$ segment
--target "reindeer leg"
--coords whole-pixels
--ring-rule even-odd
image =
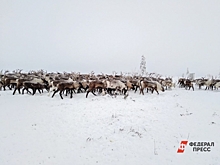
[[[150,90],[149,87],[145,88],[147,89],[147,94],[149,90],[152,92],[151,88]]]
[[[112,95],[112,90],[109,88],[107,88],[107,93],[110,95]]]
[[[84,87],[85,92],[84,90],[85,93],[89,87],[87,85],[85,89]]]
[[[56,93],[60,90],[56,89],[58,90],[54,91],[53,96],[52,94],[52,99],[54,97],[55,93]]]
[[[4,92],[6,90],[5,85],[3,85]]]
[[[114,89],[110,88],[109,89],[109,94],[112,95],[110,96],[115,95],[116,91]]]
[[[9,86],[11,85],[6,86],[10,89],[8,90],[12,90],[13,89]]]
[[[32,89],[33,93],[32,95],[34,95],[36,93],[36,89],[34,88]]]
[[[136,93],[138,87],[136,85],[134,88],[134,93]]]
[[[60,94],[59,92],[61,99],[63,99],[62,95],[62,91],[60,91]]]
[[[25,86],[22,91],[22,94],[24,94]]]
[[[18,88],[15,88],[13,94],[14,95],[17,89]]]
[[[96,96],[96,93],[95,95],[94,90],[90,91],[92,92],[92,94]]]
[[[157,92],[156,88],[154,89],[155,88],[151,88],[152,95],[155,89]]]
[[[69,91],[69,89],[64,89],[62,93],[63,94],[66,96],[68,95]]]
[[[28,95],[28,92],[31,93],[28,89],[29,88],[26,88],[26,92]]]
[[[27,89],[27,93],[33,94],[28,90],[28,89],[27,87],[26,91]]]
[[[82,93],[83,92],[80,86],[77,91],[77,93]]]
[[[20,87],[18,89],[20,95],[21,93],[20,89],[22,89]]]
[[[72,96],[73,94],[73,90],[70,90],[70,98],[74,97]]]
[[[157,89],[155,88],[156,89],[152,89],[156,91],[159,96],[159,93]]]
[[[86,99],[90,91],[88,90],[86,94]]]
[[[107,92],[109,95],[109,88],[107,88]]]

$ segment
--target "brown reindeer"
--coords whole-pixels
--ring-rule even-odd
[[[17,77],[9,76],[4,76],[2,79],[3,87],[5,91],[7,86],[10,90],[12,90],[12,88],[16,85],[16,81]]]
[[[188,79],[186,79],[184,85],[185,83],[185,89],[189,89],[189,91],[191,87],[192,88],[194,92],[194,89],[192,81],[191,81]]]
[[[105,81],[95,80],[96,81],[92,81],[89,83],[89,87],[86,94],[86,99],[88,96],[89,92],[93,92],[91,93],[96,96],[96,94],[94,93],[96,89],[102,90],[102,91],[106,89],[107,85]]]
[[[73,91],[76,89],[78,90],[80,87],[80,83],[79,83],[75,81],[71,82],[61,82],[57,84],[57,88],[54,92],[52,96],[52,99],[56,93],[59,92],[59,94],[61,98],[62,100],[63,98],[62,93],[66,90],[68,90],[70,93],[70,98],[72,98]]]
[[[185,87],[185,80],[187,79],[183,78],[179,78],[178,83],[180,88]]]
[[[32,94],[33,95],[36,93],[37,89],[39,93],[43,92],[43,88],[44,89],[48,90],[48,85],[47,84],[35,83],[34,83],[30,81],[27,81],[23,82],[23,85],[22,94],[24,94],[24,90],[26,90],[28,94],[29,92],[31,94],[31,92],[27,89],[32,89],[33,93]]]
[[[14,95],[17,89],[19,91],[19,95],[21,93],[20,90],[23,86],[23,84],[25,81],[29,81],[29,79],[25,78],[26,79],[22,78],[24,79],[19,78],[21,79],[16,79],[16,84],[13,94]]]
[[[73,82],[73,81],[70,77],[68,78],[56,80],[51,79],[53,78],[49,78],[49,87],[50,87],[48,96],[50,96],[50,94],[53,90],[53,92],[57,90],[57,85],[60,83],[64,83],[64,82],[68,83],[69,82]]]

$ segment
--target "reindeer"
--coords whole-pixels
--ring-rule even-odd
[[[20,95],[20,92],[21,94],[20,89],[23,88],[23,83],[26,81],[30,81],[30,79],[26,78],[18,78],[20,79],[16,79],[16,84],[13,94],[14,95],[17,89],[18,90]]]
[[[146,87],[148,92],[148,89],[151,90],[152,94],[154,90],[158,93],[156,94],[159,94],[158,90],[161,90],[163,93],[165,91],[163,87],[159,82],[155,81],[151,81],[141,80],[140,83],[140,94],[141,92],[144,96],[144,92],[143,91]]]
[[[125,83],[125,84],[127,88],[127,90],[132,90],[130,89],[134,90],[135,89],[135,85],[131,82],[133,81],[127,80]]]
[[[16,79],[16,83],[15,88],[13,94],[14,95],[17,89],[19,91],[19,95],[21,93],[20,90],[23,86],[25,89],[26,87],[27,92],[29,91],[27,90],[28,88],[32,88],[32,86],[26,85],[28,86],[24,87],[24,83],[29,84],[27,83],[34,84],[41,84],[38,86],[42,85],[45,89],[49,90],[49,85],[47,81],[44,78],[34,77],[29,76],[25,78],[20,78]]]
[[[187,79],[183,78],[180,78],[178,81],[179,86],[180,88],[185,87],[185,80]]]
[[[198,88],[201,89],[201,87],[205,85],[205,82],[209,79],[205,79],[202,77],[201,79],[196,79],[195,82],[195,84],[200,87]]]
[[[118,80],[106,80],[107,85],[106,90],[107,88],[107,93],[111,94],[112,95],[113,93],[112,92],[114,91],[114,95],[117,90],[120,92],[120,93],[125,95],[127,91],[127,87],[126,86],[122,81]]]
[[[160,78],[161,79],[159,79],[161,84],[165,87],[166,91],[168,89],[172,89],[170,88],[174,86],[172,82],[172,78],[166,78],[165,80]]]
[[[57,84],[57,88],[54,92],[52,96],[52,99],[56,93],[59,92],[59,94],[61,98],[62,99],[63,99],[62,94],[65,90],[68,90],[70,93],[70,98],[72,98],[73,91],[76,89],[79,89],[80,85],[81,84],[75,81],[71,81],[73,82],[61,82]],[[67,93],[66,94],[67,96]]]
[[[135,94],[138,88],[140,89],[140,80],[136,79],[129,81],[133,84],[134,88],[134,89]]]
[[[14,88],[16,84],[16,81],[17,77],[9,76],[4,76],[2,79],[3,87],[5,91],[7,86],[11,91],[12,89],[13,88]]]
[[[214,85],[215,89],[217,89],[217,91],[220,86],[220,82],[218,82]]]
[[[81,88],[80,87],[78,92],[81,91],[82,93],[82,90],[80,89],[83,89],[85,93],[86,91],[89,87],[89,81],[87,80],[81,80],[79,83],[81,84]]]
[[[89,87],[86,94],[86,99],[88,96],[89,92],[93,92],[91,93],[96,96],[96,94],[94,93],[96,89],[98,89],[102,90],[102,91],[104,95],[104,91],[105,91],[107,86],[106,81],[94,80],[96,81],[92,81],[89,83]]]
[[[213,89],[214,84],[213,86],[213,84],[214,80],[212,79],[208,79],[210,80],[205,81],[205,86],[206,86],[205,90],[210,89],[214,90]]]
[[[62,79],[56,80],[50,79],[49,82],[49,87],[50,87],[48,96],[50,96],[50,94],[53,90],[53,92],[57,90],[57,85],[60,83],[65,82],[69,83],[67,82],[73,82],[73,81],[70,77],[67,79]]]
[[[188,79],[186,79],[184,83],[185,85],[185,89],[188,90],[186,89],[190,90],[190,88],[192,88],[194,92],[194,89],[192,81]]]
[[[23,82],[23,86],[24,88],[22,90],[22,94],[24,94],[24,90],[26,90],[28,94],[29,92],[30,94],[32,93],[28,90],[29,88],[32,89],[33,93],[32,94],[33,96],[36,92],[37,89],[39,92],[39,93],[43,92],[43,89],[47,89],[48,91],[48,85],[47,84],[35,83],[34,83],[30,81],[25,81]]]

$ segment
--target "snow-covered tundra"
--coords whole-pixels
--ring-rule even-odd
[[[211,165],[216,165],[220,163],[220,90],[206,90],[195,88],[194,91],[181,88],[176,88],[157,94],[146,93],[143,95],[129,91],[129,95],[125,100],[123,95],[114,97],[108,95],[102,96],[97,96],[91,95],[85,99],[85,93],[74,94],[71,100],[68,95],[63,101],[58,94],[52,98],[45,92],[41,94],[37,93],[33,96],[27,94],[21,95],[16,92],[14,96],[10,90],[0,91],[0,165],[7,165],[92,165],[96,164],[105,165],[144,165],[148,164],[157,165],[183,164],[192,165],[198,164]],[[195,144],[209,142],[215,145],[209,146],[209,151],[196,151],[188,144]],[[188,141],[187,145],[179,145],[184,140]],[[177,153],[178,148],[185,152]],[[204,146],[200,147],[204,150]]]

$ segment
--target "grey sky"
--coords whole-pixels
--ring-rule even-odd
[[[69,71],[92,72],[90,71],[109,73],[113,71],[133,72],[139,70],[139,66],[142,54],[146,57],[147,65],[147,71],[160,73],[164,75],[182,75],[188,66],[190,72],[194,72],[198,75],[205,75],[209,74],[216,75],[220,72],[220,1],[218,0],[155,0],[84,0],[41,0],[37,1],[31,0],[14,1],[8,0],[0,0],[0,47],[1,65],[0,69],[19,69],[30,70],[43,69],[49,71]]]

